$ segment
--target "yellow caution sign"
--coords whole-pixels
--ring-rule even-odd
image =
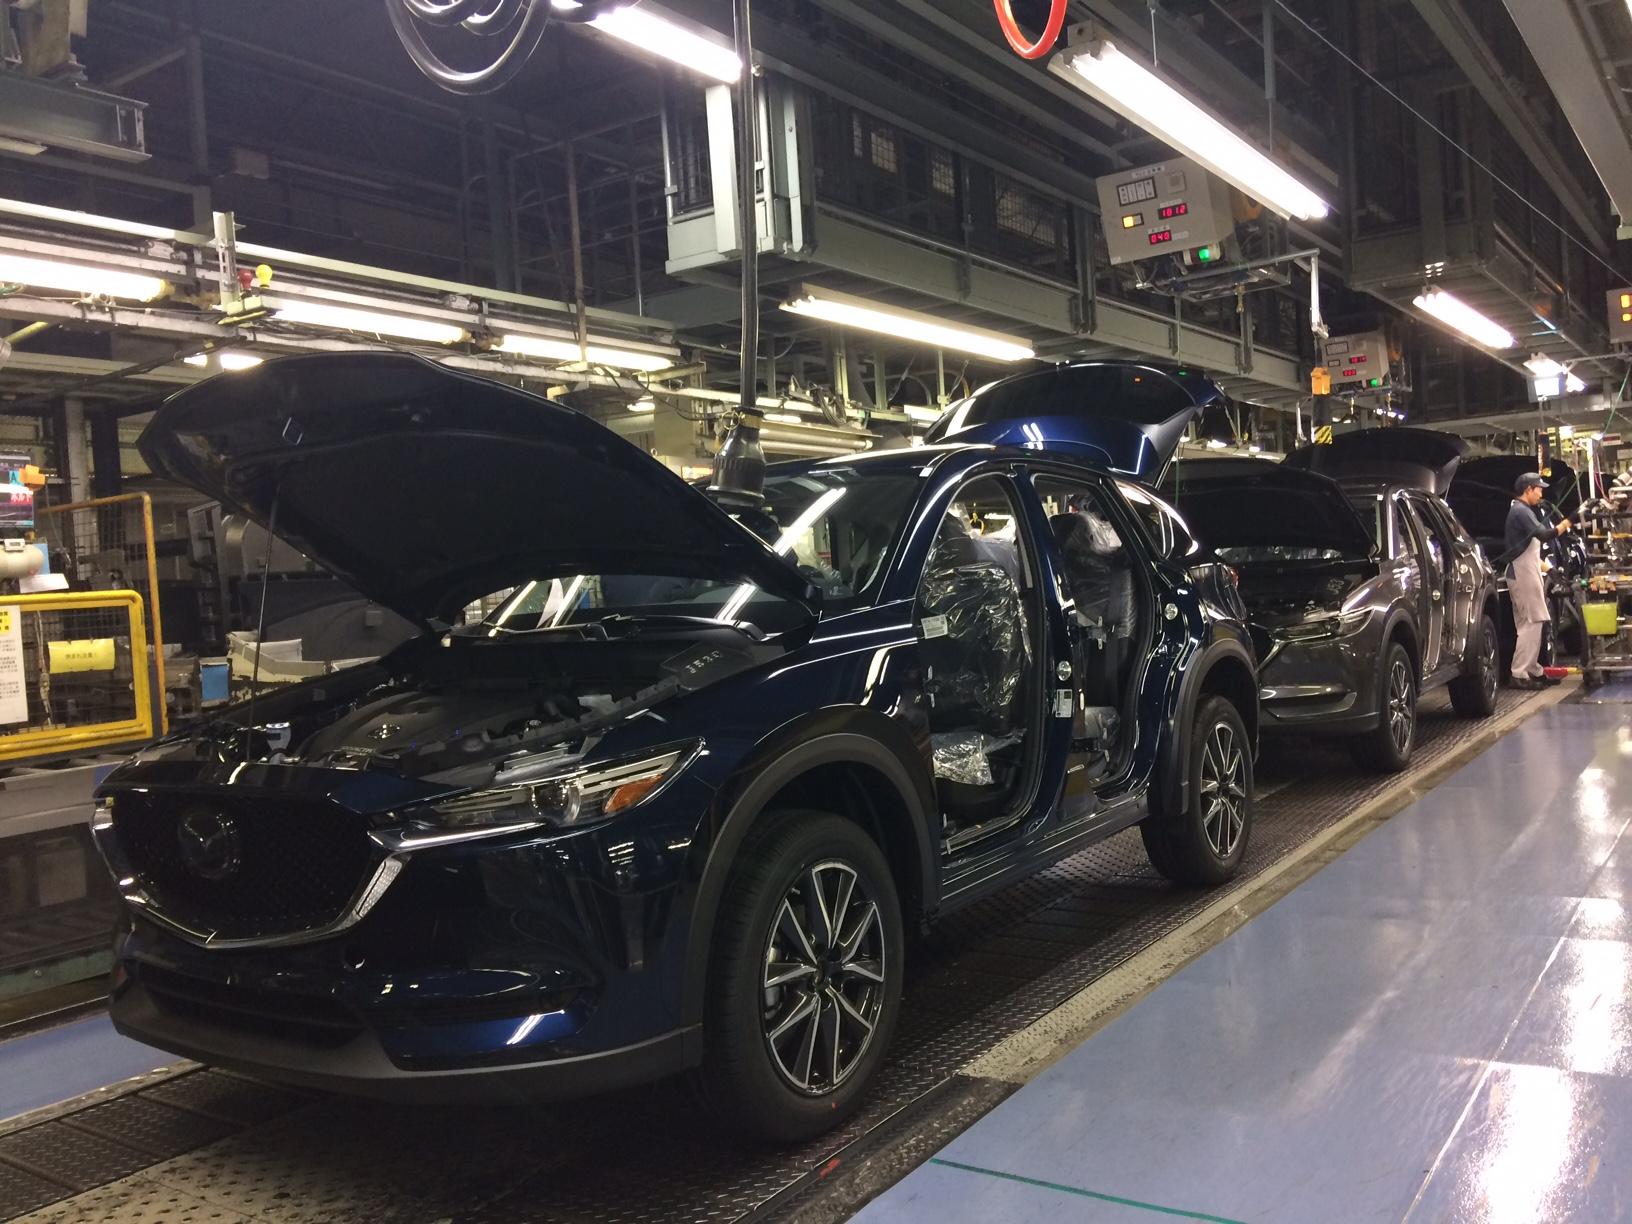
[[[53,674],[113,670],[116,664],[114,639],[109,638],[65,641],[52,641],[48,642],[49,671]]]
[[[1333,427],[1328,425],[1314,427],[1313,440],[1316,444],[1329,445],[1333,443]]]

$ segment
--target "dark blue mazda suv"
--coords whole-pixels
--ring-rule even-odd
[[[906,933],[1138,821],[1153,864],[1184,884],[1217,885],[1238,869],[1251,831],[1258,716],[1251,650],[1234,584],[1148,486],[1201,398],[1169,380],[1165,414],[1110,398],[1080,402],[1083,444],[1069,450],[959,442],[769,468],[762,507],[734,516],[599,423],[541,397],[405,354],[296,356],[179,391],[158,410],[140,445],[152,469],[257,520],[422,630],[384,658],[246,701],[173,734],[117,769],[100,789],[93,826],[125,900],[110,1007],[119,1031],[183,1056],[303,1085],[411,1099],[520,1099],[587,1093],[686,1071],[720,1117],[759,1139],[794,1141],[838,1124],[855,1108],[886,1052],[901,1000]]]

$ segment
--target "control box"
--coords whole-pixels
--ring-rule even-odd
[[[1219,247],[1235,230],[1231,188],[1189,158],[1176,157],[1163,162],[1118,172],[1098,179],[1096,183],[1111,265],[1123,264],[1205,248],[1216,255]]]
[[[1341,336],[1330,336],[1322,342],[1323,364],[1330,373],[1332,394],[1341,394],[1383,390],[1393,385],[1394,378],[1387,335],[1380,330]]]
[[[1619,344],[1632,342],[1632,287],[1622,287],[1609,290],[1607,294],[1607,317],[1609,338],[1612,343]]]

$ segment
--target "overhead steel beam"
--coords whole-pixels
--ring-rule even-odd
[[[1108,345],[1135,353],[1193,364],[1210,371],[1247,378],[1270,391],[1286,391],[1302,388],[1301,370],[1295,357],[1260,348],[1254,350],[1249,361],[1239,339],[1101,296],[1095,300],[1093,328],[1081,331],[1076,289],[965,261],[955,253],[925,248],[824,212],[820,217],[815,259],[823,267],[977,310],[1062,336],[1062,343],[1048,345],[1050,351],[1067,356],[1072,348]]]
[[[136,162],[148,159],[143,128],[145,103],[69,84],[38,79],[13,71],[0,73],[0,138],[86,153],[127,162]]]
[[[1542,172],[1570,216],[1599,254],[1608,254],[1609,247],[1603,232],[1604,218],[1597,215],[1571,173],[1521,99],[1509,85],[1505,71],[1476,24],[1458,0],[1411,0],[1413,6],[1533,166]],[[1525,4],[1508,4],[1511,10],[1528,7],[1535,11],[1567,8],[1560,0],[1526,0]],[[1575,61],[1569,71],[1578,76],[1590,75],[1584,71],[1593,61],[1582,44],[1581,58]],[[1613,129],[1615,138],[1625,145],[1625,133],[1617,121]]]
[[[1598,41],[1587,24],[1593,19],[1568,0],[1506,0],[1507,8],[1598,175],[1624,228],[1632,224],[1632,141],[1628,134],[1628,105],[1613,71],[1590,71],[1587,66],[1603,64]]]

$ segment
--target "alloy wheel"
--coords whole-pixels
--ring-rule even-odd
[[[1408,668],[1403,661],[1397,660],[1391,669],[1388,700],[1389,732],[1397,751],[1403,756],[1409,752],[1412,744],[1415,716],[1412,683]]]
[[[1244,757],[1233,728],[1221,721],[1212,729],[1203,751],[1200,776],[1200,798],[1203,805],[1203,830],[1212,852],[1221,860],[1227,860],[1233,855],[1244,832],[1247,800]]]
[[[763,1033],[775,1066],[786,1083],[803,1095],[822,1096],[840,1087],[859,1066],[873,1042],[885,1000],[886,948],[878,903],[852,865],[829,859],[806,869],[784,893],[765,946],[762,1015]]]
[[[1499,673],[1498,645],[1494,629],[1487,622],[1481,630],[1482,636],[1481,655],[1483,683],[1486,698],[1493,706],[1496,701],[1500,678]]]

